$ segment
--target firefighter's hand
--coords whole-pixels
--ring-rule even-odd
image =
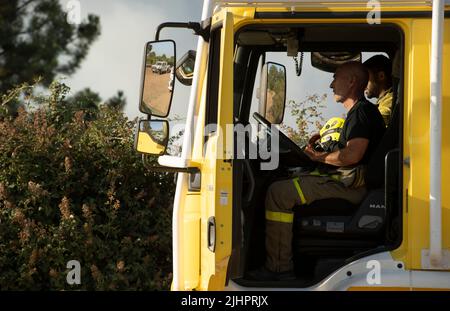
[[[316,134],[313,134],[311,138],[310,138],[308,142],[308,146],[310,146],[312,148],[314,145],[321,137],[319,133],[314,133]]]
[[[325,154],[327,153],[323,152],[318,152],[314,150],[312,146],[309,145],[305,147],[304,152],[312,161],[318,162],[322,162]]]

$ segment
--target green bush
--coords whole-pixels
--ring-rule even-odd
[[[136,121],[129,121],[119,110],[104,106],[90,111],[71,109],[65,99],[68,89],[64,84],[53,83],[49,97],[33,98],[13,95],[3,97],[3,104],[12,98],[27,103],[38,103],[37,108],[20,109],[16,118],[2,116],[0,123],[0,290],[143,290],[168,289],[170,285],[171,255],[171,210],[173,194],[173,175],[147,171],[143,166],[140,156],[133,149],[133,132]],[[66,280],[69,270],[66,266],[70,260],[78,260],[81,265],[81,285],[69,285]]]

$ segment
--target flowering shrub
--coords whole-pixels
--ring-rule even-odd
[[[54,83],[51,87],[51,95],[42,98],[14,97],[28,103],[39,101],[38,109],[20,109],[17,118],[2,116],[0,123],[0,290],[143,290],[168,289],[170,285],[171,255],[171,211],[173,191],[173,175],[148,171],[143,166],[140,156],[133,149],[133,131],[136,121],[130,121],[118,110],[104,106],[89,111],[72,109],[64,99],[69,89],[63,84]],[[77,260],[81,265],[81,285],[69,285],[66,279],[68,271],[67,262]],[[3,104],[12,98],[3,96]]]
[[[323,110],[325,108],[326,94],[320,96],[317,94],[307,96],[304,100],[297,102],[291,99],[286,105],[291,116],[295,117],[295,128],[282,124],[281,128],[283,129],[289,138],[299,145],[305,145],[313,134],[318,133],[324,124]]]

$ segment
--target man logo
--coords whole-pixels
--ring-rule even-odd
[[[385,209],[385,205],[383,204],[371,204],[370,203],[369,208],[378,209]]]

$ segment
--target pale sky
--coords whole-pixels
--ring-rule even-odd
[[[157,26],[161,23],[171,21],[197,21],[201,18],[202,0],[98,0],[80,0],[82,19],[90,13],[99,15],[101,24],[101,35],[93,44],[87,57],[83,62],[80,69],[72,76],[65,79],[65,83],[72,88],[72,93],[87,87],[98,93],[105,100],[116,94],[118,90],[123,90],[127,99],[126,113],[131,119],[137,116],[144,117],[138,109],[142,62],[145,43],[154,39]],[[196,48],[197,38],[190,30],[168,29],[161,32],[161,39],[172,39],[176,41],[178,57],[182,55],[188,50]],[[189,88],[177,83],[172,107],[188,106]],[[60,0],[64,8],[69,0]],[[177,109],[178,113],[182,113],[183,109]]]
[[[145,117],[138,109],[142,62],[145,43],[154,40],[156,29],[160,23],[171,21],[176,22],[199,21],[204,0],[80,0],[82,19],[90,13],[100,16],[101,24],[101,36],[93,44],[88,55],[77,72],[64,81],[72,88],[72,93],[87,87],[99,93],[104,101],[117,93],[118,90],[123,90],[128,102],[125,111],[129,118]],[[301,101],[307,96],[315,93],[320,94],[327,94],[327,103],[328,109],[323,113],[326,119],[335,116],[340,116],[345,112],[341,105],[333,102],[333,95],[329,87],[332,78],[332,74],[319,71],[311,67],[309,57],[305,57],[302,77],[295,76],[294,61],[285,55],[278,57],[268,57],[266,61],[278,61],[287,66],[287,100]],[[187,50],[196,48],[197,38],[190,30],[180,29],[164,29],[161,34],[161,39],[173,39],[177,45],[177,57],[182,56]],[[176,82],[170,117],[176,115],[184,118],[188,102],[190,88]],[[285,117],[285,121],[292,126],[293,118]],[[64,8],[69,0],[60,0]]]

